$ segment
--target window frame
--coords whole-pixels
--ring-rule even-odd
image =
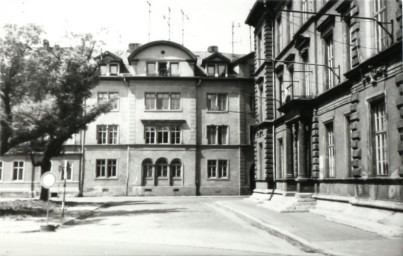
[[[120,136],[119,129],[119,125],[115,124],[97,124],[96,127],[96,135],[97,145],[118,145],[119,143],[119,134]],[[105,143],[100,142],[100,132],[105,135]],[[110,143],[111,135],[114,134],[115,134],[115,143]],[[114,133],[109,129],[113,128],[116,127],[116,132]],[[105,130],[100,131],[100,128],[105,128]]]
[[[372,156],[371,165],[373,170],[373,174],[377,177],[388,177],[390,174],[390,165],[389,167],[390,159],[390,154],[388,144],[388,132],[387,107],[386,100],[384,94],[383,94],[369,101],[369,108],[371,129],[370,136]],[[374,117],[374,109],[377,105],[379,107],[381,104],[383,108],[383,117],[382,115],[384,121],[382,125],[384,130],[380,131],[376,131],[376,121]],[[382,148],[386,151],[382,151],[382,160],[383,164],[386,164],[386,168],[384,165],[381,169],[378,169],[378,156],[379,152],[377,148],[377,144],[376,139],[380,135],[384,135],[383,144],[380,145],[386,145]],[[380,126],[380,124],[377,125]]]
[[[228,159],[224,159],[221,158],[217,159],[207,159],[206,162],[206,176],[207,180],[229,180],[230,178],[230,163]],[[225,162],[225,176],[222,175],[222,171],[220,168],[220,162]],[[211,166],[214,166],[214,175],[210,175],[213,173],[210,170]],[[214,165],[211,164],[214,163]],[[221,175],[220,173],[221,171]]]
[[[99,158],[95,159],[95,178],[96,180],[115,179],[115,180],[118,179],[119,175],[119,162],[117,158]],[[116,161],[115,168],[116,175],[114,176],[108,176],[109,161],[110,161],[112,160]],[[98,161],[104,161],[105,163],[104,175],[97,175],[98,169]]]
[[[97,102],[98,104],[103,103],[104,99],[107,101],[113,101],[111,112],[115,112],[119,111],[120,107],[120,96],[118,91],[99,91],[97,94]],[[111,95],[116,95],[116,97],[114,100]],[[100,95],[106,95],[106,97],[100,97]]]
[[[169,168],[170,166],[167,159],[164,158],[160,158],[156,160],[155,165],[155,175],[157,179],[168,179],[169,177]],[[164,171],[166,171],[166,175],[164,175]],[[159,168],[161,167],[162,169],[160,170]],[[165,167],[166,169],[163,168]],[[165,162],[162,162],[163,161]]]
[[[157,124],[153,125],[145,125],[144,128],[144,140],[145,144],[150,145],[178,145],[182,144],[183,139],[182,138],[182,129],[180,124],[175,125],[169,124]],[[158,143],[160,134],[158,133],[166,131],[167,131],[167,142],[159,142]],[[174,138],[178,138],[179,136],[179,142],[173,141],[176,143],[172,143],[173,135],[174,132],[178,137],[174,137]],[[160,130],[158,129],[162,127],[165,128],[167,127],[169,129],[165,130]],[[149,141],[151,142],[147,142],[149,138],[153,138],[153,142],[152,143],[150,139]]]
[[[149,112],[179,112],[183,111],[182,106],[183,106],[182,99],[182,93],[180,92],[145,92],[144,95],[144,111]],[[159,109],[158,106],[158,95],[165,95],[163,94],[168,94],[168,98],[167,109],[163,109],[163,108]],[[173,104],[172,103],[173,100],[177,101],[180,107],[176,108],[172,108]],[[174,95],[176,96],[179,95],[179,98],[175,98],[171,97]],[[147,106],[147,103],[151,103],[149,104]],[[153,97],[149,96],[153,95]]]
[[[0,160],[0,182],[3,181],[4,171],[3,172],[4,166],[4,162]]]
[[[67,166],[70,167],[70,178],[69,180],[68,176],[69,178],[68,171],[66,171],[67,177],[66,181],[72,181],[74,180],[73,169],[73,164],[68,162]],[[63,181],[64,181],[64,175],[65,165],[64,163],[60,165],[61,167],[60,176],[60,180]]]
[[[333,32],[329,32],[324,38],[323,36],[324,50],[324,61],[326,66],[325,69],[325,74],[327,90],[336,87],[334,70],[335,66],[335,49],[334,45]]]
[[[326,139],[326,156],[327,178],[336,178],[336,153],[334,127],[334,122],[335,121],[331,120],[323,124],[325,125]]]
[[[384,50],[388,47],[390,43],[388,35],[376,22],[374,22],[375,28],[375,47],[378,53]],[[373,8],[373,18],[377,20],[379,22],[388,22],[387,19],[387,0],[374,0],[373,3],[374,3]],[[386,38],[386,42],[384,44],[383,42]]]
[[[227,125],[207,125],[206,129],[207,137],[207,144],[209,145],[229,145],[229,126]],[[223,144],[221,139],[221,142],[220,143],[220,138],[222,138],[221,129],[223,129],[224,127],[226,131],[225,134],[225,143]],[[213,131],[213,134],[210,134],[209,131]],[[214,141],[210,140],[210,138],[214,138]]]
[[[23,160],[15,160],[13,161],[12,172],[12,181],[15,182],[22,182],[24,181],[25,171],[25,161]],[[22,163],[22,168],[21,166],[17,166],[17,177],[18,178],[14,179],[15,166],[14,165],[16,162],[21,163]],[[23,169],[20,169],[21,168]],[[20,174],[22,175],[19,175]]]
[[[176,158],[172,160],[169,165],[170,169],[170,174],[173,180],[174,179],[182,179],[183,168],[183,164],[181,160],[177,158]],[[179,176],[177,175],[178,173],[179,171]]]
[[[206,98],[206,108],[208,112],[228,112],[229,110],[229,98],[227,93],[207,93]],[[219,109],[221,105],[220,106],[220,101],[219,97],[221,96],[225,96],[225,105],[224,103],[225,109]],[[213,96],[214,95],[215,97],[215,102],[212,102],[209,96]],[[210,107],[213,105],[209,103],[214,103],[216,109]]]

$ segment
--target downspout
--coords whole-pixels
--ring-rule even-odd
[[[127,153],[126,168],[127,173],[126,182],[126,196],[128,196],[129,192],[129,153],[130,147],[128,144],[127,149]]]
[[[81,157],[79,181],[79,192],[78,197],[83,197],[84,180],[85,174],[85,139],[86,133],[84,129],[81,134],[82,138],[81,139]]]

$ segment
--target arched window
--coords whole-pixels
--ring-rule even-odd
[[[168,177],[168,164],[166,159],[165,158],[161,158],[156,161],[156,167],[157,177]]]
[[[143,172],[144,177],[149,178],[153,177],[153,172],[152,170],[153,164],[151,159],[145,159],[142,164]]]
[[[182,164],[180,159],[175,159],[171,161],[171,176],[174,178],[180,178],[181,176],[181,174]]]

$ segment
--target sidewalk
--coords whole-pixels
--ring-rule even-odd
[[[256,226],[274,234],[283,237],[291,242],[295,242],[306,246],[323,253],[333,255],[370,256],[368,255],[398,256],[403,255],[403,238],[388,238],[372,233],[341,224],[326,220],[323,216],[307,212],[301,213],[278,213],[263,207],[259,206],[259,203],[250,199],[241,199],[215,202],[220,206],[232,211],[245,220]]]

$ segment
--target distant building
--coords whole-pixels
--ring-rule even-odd
[[[210,47],[208,52],[192,52],[181,45],[168,41],[155,41],[144,45],[130,44],[127,52],[120,57],[108,51],[98,57],[102,64],[100,68],[101,81],[85,104],[90,105],[107,100],[114,100],[113,110],[101,116],[94,122],[90,124],[85,132],[76,135],[66,143],[64,156],[52,161],[52,171],[61,177],[63,168],[67,168],[67,191],[72,194],[77,194],[81,185],[85,196],[122,195],[235,195],[250,193],[250,171],[253,164],[253,147],[251,143],[251,127],[254,122],[253,79],[253,54],[239,55],[220,53],[217,47]],[[29,157],[3,156],[0,162],[0,194],[5,195],[39,193],[39,169],[32,169]],[[62,190],[62,181],[51,192],[60,194]]]
[[[353,206],[358,206],[397,211],[403,211],[403,96],[402,73],[402,2],[398,0],[344,1],[265,1],[257,0],[245,22],[255,28],[255,94],[257,103],[256,111],[255,162],[257,179],[253,197],[262,199],[278,211],[305,211],[315,206],[316,212],[330,215]]]

